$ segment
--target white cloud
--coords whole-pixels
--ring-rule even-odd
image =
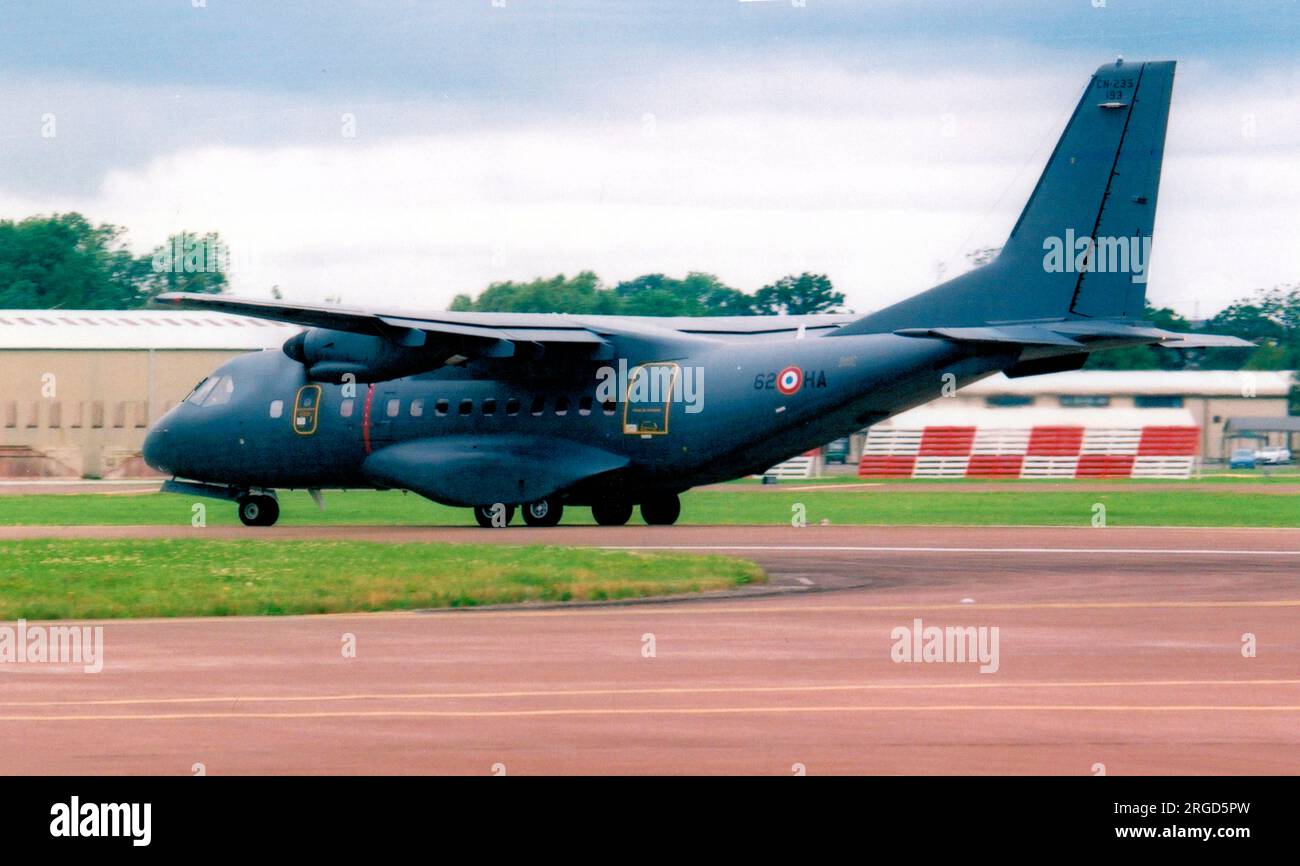
[[[338,294],[348,302],[441,308],[458,292],[477,293],[491,281],[593,269],[609,282],[648,272],[709,271],[748,291],[787,272],[827,271],[858,311],[873,309],[931,285],[941,260],[955,273],[966,250],[1002,242],[1077,98],[1088,71],[1005,74],[848,72],[829,64],[816,67],[669,71],[651,80],[611,81],[585,103],[545,117],[492,115],[490,123],[439,122],[425,107],[421,129],[379,135],[362,109],[357,139],[305,136],[298,145],[181,142],[141,164],[110,168],[95,191],[37,198],[0,185],[0,207],[7,216],[72,209],[126,226],[143,249],[176,230],[219,230],[235,252],[234,289],[264,295],[274,283],[304,302]],[[1219,89],[1212,76],[1186,81],[1185,69],[1176,90],[1149,293],[1154,301],[1207,314],[1256,286],[1300,278],[1296,207],[1300,180],[1294,154],[1300,126],[1282,82]],[[1254,114],[1255,137],[1243,136],[1243,116]]]

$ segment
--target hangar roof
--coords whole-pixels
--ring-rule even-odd
[[[286,339],[301,330],[298,326],[219,313],[158,310],[138,310],[126,311],[57,309],[53,310],[0,310],[0,351],[7,350],[256,350],[280,347]]]
[[[1300,417],[1292,416],[1275,417],[1261,416],[1233,416],[1228,419],[1226,429],[1229,434],[1243,432],[1300,432]]]
[[[1245,388],[1253,379],[1254,395],[1260,397],[1282,397],[1288,393],[1293,375],[1291,371],[1154,371],[1074,371],[1011,379],[1000,373],[963,388],[960,395],[983,396],[1006,394],[1041,395],[1161,395],[1243,397],[1248,393]]]
[[[932,426],[974,426],[987,429],[1019,429],[1040,426],[1078,426],[1101,429],[1139,429],[1146,426],[1196,426],[1196,421],[1189,409],[1143,409],[1030,407],[992,408],[949,405],[942,399],[904,412],[877,425],[883,428],[911,429]]]

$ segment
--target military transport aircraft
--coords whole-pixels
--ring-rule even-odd
[[[679,517],[679,494],[691,487],[762,472],[781,461],[998,371],[1016,377],[1080,368],[1090,352],[1142,343],[1177,347],[1251,345],[1235,338],[1167,332],[1141,321],[1174,63],[1118,61],[1095,72],[1002,251],[991,263],[866,316],[669,318],[344,309],[209,295],[167,294],[159,301],[303,325],[282,349],[237,357],[216,370],[152,427],[143,449],[147,462],[172,477],[163,489],[234,500],[245,525],[270,526],[280,512],[274,490],[340,488],[405,489],[446,505],[470,507],[483,526],[506,526],[519,506],[529,526],[554,526],[566,506],[589,506],[599,525],[623,525],[637,505],[647,524],[671,524]]]

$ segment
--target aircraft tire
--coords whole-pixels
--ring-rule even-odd
[[[645,523],[649,525],[673,525],[679,517],[681,508],[679,497],[675,494],[668,494],[653,497],[642,502],[640,506],[640,512]]]
[[[598,525],[607,526],[618,526],[625,525],[631,517],[633,509],[631,502],[605,500],[592,505],[592,515]]]
[[[485,506],[474,506],[473,511],[476,522],[483,528],[503,528],[509,525],[513,518],[515,510],[514,505],[509,505],[505,506],[504,522],[501,527],[495,526],[493,522],[493,510],[496,504]]]
[[[274,497],[265,495],[243,496],[238,502],[238,514],[242,523],[247,526],[271,526],[278,520],[279,512],[278,502]]]
[[[560,522],[563,512],[563,504],[547,498],[523,505],[522,512],[524,521],[527,525],[535,527],[551,527],[556,525]]]

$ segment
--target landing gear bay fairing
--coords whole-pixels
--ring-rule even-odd
[[[623,525],[637,508],[649,524],[672,524],[680,514],[679,494],[694,486],[749,475],[1001,370],[1012,377],[1079,369],[1094,350],[1148,344],[1176,347],[1250,345],[1234,338],[1166,332],[1141,320],[1175,63],[1116,61],[1095,72],[1004,247],[993,262],[866,316],[657,318],[538,314],[423,312],[312,306],[212,295],[168,294],[159,301],[304,325],[279,351],[243,355],[222,366],[153,426],[143,450],[149,464],[173,477],[163,488],[233,500],[245,525],[271,525],[278,517],[277,489],[373,488],[410,490],[439,503],[471,508],[481,526],[506,526],[518,510],[530,526],[554,526],[568,507],[589,507],[599,525]]]

